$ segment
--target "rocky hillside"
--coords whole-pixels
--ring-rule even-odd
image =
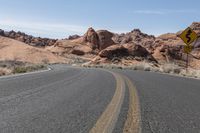
[[[96,31],[92,28],[89,28],[88,30],[83,36],[77,37],[70,39],[59,40],[52,46],[46,47],[46,49],[56,54],[66,57],[71,54],[77,55],[81,57],[89,58],[93,64],[110,63],[122,63],[122,60],[129,60],[130,63],[126,64],[128,65],[132,63],[132,61],[133,61],[137,62],[146,60],[146,61],[154,63],[158,63],[156,59],[152,56],[152,54],[149,49],[152,49],[150,43],[154,41],[156,37],[145,34],[138,30],[135,30],[129,33],[122,35],[118,35],[113,33],[106,30],[100,30]],[[127,38],[131,38],[132,39],[127,39]],[[142,41],[142,44],[139,43]]]
[[[44,38],[31,36],[32,35],[28,35],[22,32],[8,31],[10,32],[5,31],[0,29],[0,36],[6,37],[20,41],[30,45],[33,46],[41,47],[54,45],[57,40],[55,39]]]
[[[116,43],[124,45],[123,44],[131,43],[138,44],[146,48],[150,51],[154,50],[153,49],[152,45],[154,42],[156,38],[156,37],[152,35],[148,35],[144,33],[143,33],[138,29],[134,29],[134,30],[128,33],[124,34],[125,33],[121,34],[115,34],[113,38],[113,39]]]
[[[25,43],[31,45],[40,47],[45,45],[44,49],[54,54],[54,55],[61,56],[67,58],[73,59],[75,57],[90,61],[90,64],[100,64],[105,63],[109,64],[130,65],[140,62],[148,62],[157,65],[168,63],[174,63],[180,66],[185,66],[186,55],[183,51],[184,44],[182,40],[178,37],[181,32],[164,34],[157,37],[143,33],[139,29],[135,29],[130,32],[126,33],[118,34],[105,30],[100,30],[96,31],[92,28],[89,28],[83,36],[75,35],[71,36],[67,39],[58,40],[29,36],[24,33],[11,31],[12,32],[6,32],[0,29],[0,35],[2,36],[11,38]],[[190,59],[190,67],[199,68],[200,64],[200,39],[193,43],[194,48],[192,52],[189,57]],[[200,22],[194,22],[189,26],[194,30],[200,35]]]
[[[178,64],[179,65],[185,64],[186,56],[183,49],[184,45],[185,45],[183,41],[178,37],[179,35],[182,31],[180,31],[176,33],[169,33],[161,35],[160,36],[156,38],[155,42],[152,44],[154,48],[154,51],[153,56],[158,60],[161,62],[174,62]],[[192,44],[193,46],[193,50],[189,56],[190,63],[191,67],[195,68],[199,68],[200,64],[200,39],[196,39],[198,40]],[[195,22],[190,25],[190,26],[194,31],[200,35],[200,23]]]
[[[186,55],[183,50],[184,44],[182,40],[178,37],[181,32],[164,34],[157,37],[143,33],[138,29],[136,29],[130,32],[121,34],[117,34],[104,30],[96,31],[92,28],[89,28],[85,35],[81,37],[72,40],[70,41],[76,44],[80,44],[77,49],[76,47],[72,48],[72,53],[76,54],[81,52],[81,55],[96,54],[97,56],[91,61],[98,64],[105,63],[119,63],[127,65],[138,62],[145,61],[158,64],[174,63],[180,66],[185,66]],[[192,52],[189,56],[190,60],[190,66],[194,68],[199,68],[200,62],[199,60],[200,56],[200,40],[198,39],[195,43],[191,44],[195,47]],[[200,35],[200,23],[194,22],[190,27],[194,30]],[[73,52],[75,50],[80,52]],[[128,64],[123,62],[130,62]]]
[[[0,61],[17,61],[31,63],[38,64],[55,63],[67,63],[67,59],[64,58],[60,56],[55,55],[50,52],[46,50],[41,48],[37,48],[32,46],[30,46],[22,42],[12,39],[5,37],[0,36]]]

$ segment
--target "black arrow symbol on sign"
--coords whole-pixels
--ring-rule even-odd
[[[188,44],[191,40],[191,37],[190,36],[192,33],[193,32],[189,29],[186,35],[187,41]]]

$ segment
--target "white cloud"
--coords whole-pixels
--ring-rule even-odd
[[[135,14],[140,14],[155,15],[159,15],[172,14],[176,13],[176,14],[191,13],[195,13],[196,14],[200,12],[196,10],[135,10],[133,11],[131,12]]]
[[[87,30],[89,26],[85,26],[73,25],[62,24],[58,23],[59,24],[51,23],[32,22],[20,21],[18,21],[10,19],[6,19],[2,20],[0,18],[0,29],[3,28],[3,30],[8,30],[21,31],[31,35],[45,37],[54,38],[58,38],[60,39],[65,38],[70,35],[76,34],[83,35]],[[128,30],[118,29],[113,29],[109,27],[95,27],[95,26],[93,27],[95,30],[106,29],[114,33],[124,33],[128,32]]]
[[[133,13],[138,14],[150,14],[161,15],[165,13],[161,11],[147,10],[137,10],[133,11]]]
[[[60,38],[65,37],[68,35],[73,34],[81,34],[85,32],[86,29],[87,31],[87,27],[76,25],[72,25],[56,23],[41,23],[35,22],[17,21],[9,19],[5,20],[0,20],[0,28],[5,28],[7,30],[19,30],[30,33],[34,33],[34,35],[50,37],[56,37]]]

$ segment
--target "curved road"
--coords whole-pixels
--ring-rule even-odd
[[[50,71],[41,72],[15,76],[4,77],[0,78],[0,133],[89,133],[120,133],[124,132],[135,133],[139,132],[148,133],[195,133],[200,131],[200,102],[199,98],[200,92],[200,84],[199,80],[178,77],[150,72],[133,71],[125,70],[113,70],[113,72],[99,69],[93,69],[75,68],[63,65],[54,65]]]
[[[141,121],[142,133],[196,133],[200,132],[200,80],[173,76],[156,73],[152,72],[132,71],[123,71],[123,75],[124,74],[129,77],[136,87],[138,91],[141,114]]]

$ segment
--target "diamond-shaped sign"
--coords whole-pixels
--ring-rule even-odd
[[[194,31],[189,27],[183,31],[180,35],[180,38],[188,45],[189,45],[195,41],[198,37],[197,33]]]

